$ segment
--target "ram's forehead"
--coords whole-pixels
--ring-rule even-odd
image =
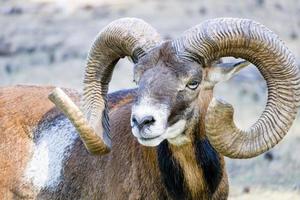
[[[187,77],[196,76],[200,76],[202,71],[201,67],[196,62],[186,61],[184,62],[169,64],[169,63],[165,65],[166,67],[175,72],[178,77]]]
[[[166,42],[148,52],[136,65],[135,68],[135,72],[141,74],[151,68],[156,68],[158,72],[159,70],[161,71],[165,70],[162,68],[166,68],[174,72],[178,76],[182,76],[187,77],[201,75],[201,69],[202,69],[200,64],[192,60],[185,59],[177,55],[176,51],[175,50],[172,46],[170,42]]]

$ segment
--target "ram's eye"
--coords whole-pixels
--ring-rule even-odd
[[[135,83],[135,85],[139,85],[138,84],[136,79],[133,79],[133,83]]]
[[[189,81],[187,85],[186,85],[189,89],[193,90],[197,89],[197,88],[199,85],[199,81],[195,80],[191,80],[193,81]]]
[[[135,74],[134,73],[133,81],[137,86],[139,81],[139,76]]]

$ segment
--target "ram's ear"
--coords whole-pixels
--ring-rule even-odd
[[[203,77],[203,81],[202,83],[204,88],[207,89],[212,89],[217,83],[229,80],[231,78],[235,75],[242,69],[252,63],[249,62],[244,60],[244,61],[237,62],[233,63],[224,63],[221,61],[214,62],[210,64],[206,67],[204,69]]]

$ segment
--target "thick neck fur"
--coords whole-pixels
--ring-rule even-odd
[[[199,124],[196,124],[193,131],[194,140],[190,143],[180,146],[174,146],[165,141],[157,147],[158,160],[162,178],[169,195],[174,199],[212,199],[213,195],[216,191],[222,179],[223,167],[221,163],[222,162],[220,157],[210,144],[209,141],[198,132],[200,129]],[[191,134],[190,132],[185,134]]]
[[[203,101],[198,105],[203,105],[202,109],[200,109],[200,115],[194,120],[197,121],[187,129],[185,134],[192,136],[192,142],[181,146],[175,146],[165,141],[157,147],[158,160],[162,178],[169,195],[174,199],[213,199],[218,188],[222,180],[223,172],[223,159],[215,150],[211,145],[205,136],[204,118],[208,102],[211,98],[211,91],[202,91],[202,95],[199,101]]]

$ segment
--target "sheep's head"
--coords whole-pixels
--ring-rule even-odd
[[[93,153],[101,154],[106,153],[110,150],[110,142],[108,112],[106,105],[106,95],[114,66],[119,59],[125,56],[130,56],[135,63],[135,80],[138,85],[138,93],[132,109],[131,123],[134,135],[138,138],[140,143],[150,146],[158,145],[164,138],[178,145],[190,141],[189,136],[181,133],[198,117],[200,104],[196,101],[199,94],[200,88],[213,89],[215,84],[228,79],[247,64],[247,62],[225,65],[215,63],[220,57],[231,56],[243,58],[255,64],[267,82],[268,90],[268,99],[266,107],[258,121],[245,131],[236,127],[233,121],[233,108],[228,104],[213,99],[209,105],[205,117],[205,128],[206,134],[212,145],[221,153],[229,157],[244,158],[256,156],[268,150],[278,143],[286,134],[295,118],[300,100],[300,85],[299,70],[295,63],[294,57],[275,34],[265,27],[251,20],[244,19],[222,18],[207,21],[190,29],[177,39],[162,43],[157,33],[152,27],[141,20],[135,19],[121,19],[111,23],[99,34],[90,51],[87,64],[83,99],[84,117],[79,109],[66,98],[60,98],[59,93],[55,93],[49,96],[64,112],[70,119],[77,129],[88,150]]]
[[[152,50],[143,57],[135,67],[134,79],[138,86],[138,92],[132,110],[131,120],[132,132],[141,144],[149,146],[155,146],[165,139],[168,139],[172,142],[186,143],[189,137],[181,135],[188,123],[192,123],[192,119],[198,107],[196,101],[202,76],[201,68],[194,62],[183,62],[177,58],[175,52],[171,46],[171,42],[167,42]]]
[[[193,127],[199,120],[200,108],[198,97],[201,89],[209,89],[218,81],[212,82],[208,77],[215,71],[215,77],[224,78],[229,75],[233,75],[232,70],[227,70],[229,73],[221,73],[221,70],[212,70],[218,68],[235,69],[236,73],[242,66],[246,66],[248,62],[232,63],[213,62],[208,64],[202,64],[193,60],[181,58],[176,54],[176,50],[172,46],[172,42],[168,41],[163,43],[149,52],[135,65],[134,76],[134,80],[138,86],[138,90],[136,99],[132,108],[131,123],[133,135],[137,138],[140,143],[147,146],[156,146],[165,139],[176,145],[180,145],[192,141],[192,131],[185,131],[187,127]]]

